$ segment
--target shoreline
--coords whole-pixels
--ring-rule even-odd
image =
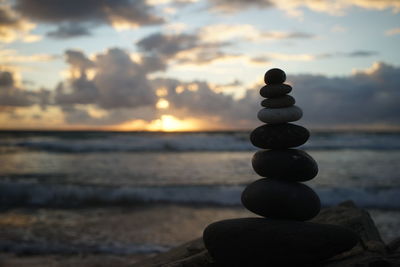
[[[201,236],[203,228],[211,222],[224,219],[238,217],[255,217],[241,207],[191,207],[172,204],[157,204],[144,207],[125,208],[121,207],[96,208],[76,210],[50,209],[16,209],[0,213],[1,237],[22,242],[28,242],[27,235],[34,240],[51,241],[73,246],[78,244],[88,247],[95,245],[92,241],[96,241],[98,246],[104,245],[115,246],[110,248],[119,248],[115,245],[127,246],[134,244],[145,243],[150,244],[157,240],[157,245],[166,247],[178,247],[182,244]],[[130,253],[127,249],[123,254],[101,253],[91,253],[87,250],[79,251],[79,245],[74,253],[43,253],[35,256],[28,248],[24,253],[17,254],[13,253],[0,253],[0,262],[8,263],[0,266],[36,266],[29,263],[44,266],[54,264],[51,266],[72,266],[82,264],[86,266],[103,266],[101,262],[107,262],[109,266],[125,266],[145,259],[151,256],[161,255],[164,253]],[[390,225],[395,222],[400,222],[400,211],[384,213],[372,209],[371,213],[376,225],[385,231],[390,230],[382,228]],[[383,234],[386,244],[400,233],[392,233],[391,235]],[[391,221],[385,226],[381,223],[389,218]],[[89,265],[97,261],[99,265]]]

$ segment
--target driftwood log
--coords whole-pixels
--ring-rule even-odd
[[[321,267],[373,267],[400,266],[400,238],[394,240],[387,245],[383,242],[373,220],[371,218],[368,212],[355,206],[352,201],[346,201],[338,206],[322,209],[319,215],[312,220],[319,223],[334,224],[349,227],[358,233],[360,237],[360,241],[358,245],[351,250],[335,256],[325,262],[321,263]],[[140,262],[133,265],[135,267],[153,267],[157,266],[168,267],[218,267],[213,261],[205,248],[201,238],[199,238],[171,250]]]

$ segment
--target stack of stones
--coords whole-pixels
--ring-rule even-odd
[[[266,123],[252,131],[250,138],[253,145],[263,149],[256,152],[252,160],[253,168],[258,175],[264,177],[247,186],[242,194],[242,203],[250,211],[263,217],[224,220],[210,224],[204,231],[203,238],[206,248],[219,266],[314,266],[342,252],[350,249],[358,243],[358,235],[349,229],[338,226],[305,222],[316,216],[320,210],[320,200],[317,194],[309,187],[301,182],[311,180],[317,175],[318,167],[313,158],[304,151],[292,148],[304,144],[308,139],[310,135],[309,131],[304,127],[290,123],[299,120],[302,116],[302,110],[295,105],[295,99],[288,94],[293,88],[289,85],[284,83],[286,79],[285,73],[279,69],[271,69],[265,75],[264,79],[266,84],[260,91],[261,96],[265,98],[261,103],[264,108],[259,111],[258,116],[259,120]]]

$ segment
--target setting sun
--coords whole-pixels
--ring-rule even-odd
[[[167,132],[180,131],[189,131],[198,130],[198,125],[195,120],[189,119],[181,120],[171,115],[161,115],[160,119],[157,119],[153,121],[148,125],[147,130],[154,131],[163,131]]]
[[[169,115],[163,115],[161,118],[161,123],[163,132],[164,131],[176,131],[181,129],[184,128],[184,123],[181,121],[177,119],[173,116]]]

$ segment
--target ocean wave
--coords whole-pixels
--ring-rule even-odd
[[[18,242],[6,240],[0,240],[0,250],[4,253],[14,253],[20,255],[30,255],[53,254],[106,254],[121,255],[144,254],[165,252],[171,248],[169,247],[157,245],[145,244],[70,244],[45,241],[28,241]]]
[[[218,185],[176,186],[159,186],[117,187],[47,184],[15,183],[5,182],[0,184],[0,206],[5,207],[21,206],[28,207],[53,207],[74,208],[98,206],[127,206],[160,203],[167,203],[187,205],[232,206],[240,206],[240,195],[244,188],[244,185]],[[323,206],[331,206],[336,205],[345,200],[352,200],[361,207],[367,208],[390,209],[400,209],[400,188],[314,188],[320,197]]]
[[[258,149],[250,143],[247,132],[231,132],[229,133],[193,133],[157,134],[144,133],[140,134],[107,134],[100,136],[86,137],[88,136],[74,136],[74,138],[61,138],[56,136],[48,137],[43,137],[37,136],[23,139],[17,138],[0,142],[0,146],[7,147],[17,147],[35,150],[40,150],[52,152],[75,153],[108,152],[131,152],[154,151],[247,151]],[[355,134],[345,133],[339,134],[314,134],[307,143],[300,148],[311,150],[359,149],[386,150],[396,150],[400,149],[400,134],[371,134],[359,133]]]
[[[217,134],[213,135],[201,134],[152,135],[134,135],[133,136],[119,135],[98,139],[44,139],[46,140],[37,139],[18,141],[9,144],[18,147],[23,147],[31,149],[55,152],[77,153],[92,152],[113,152],[158,151],[243,151],[255,149],[243,134]]]

